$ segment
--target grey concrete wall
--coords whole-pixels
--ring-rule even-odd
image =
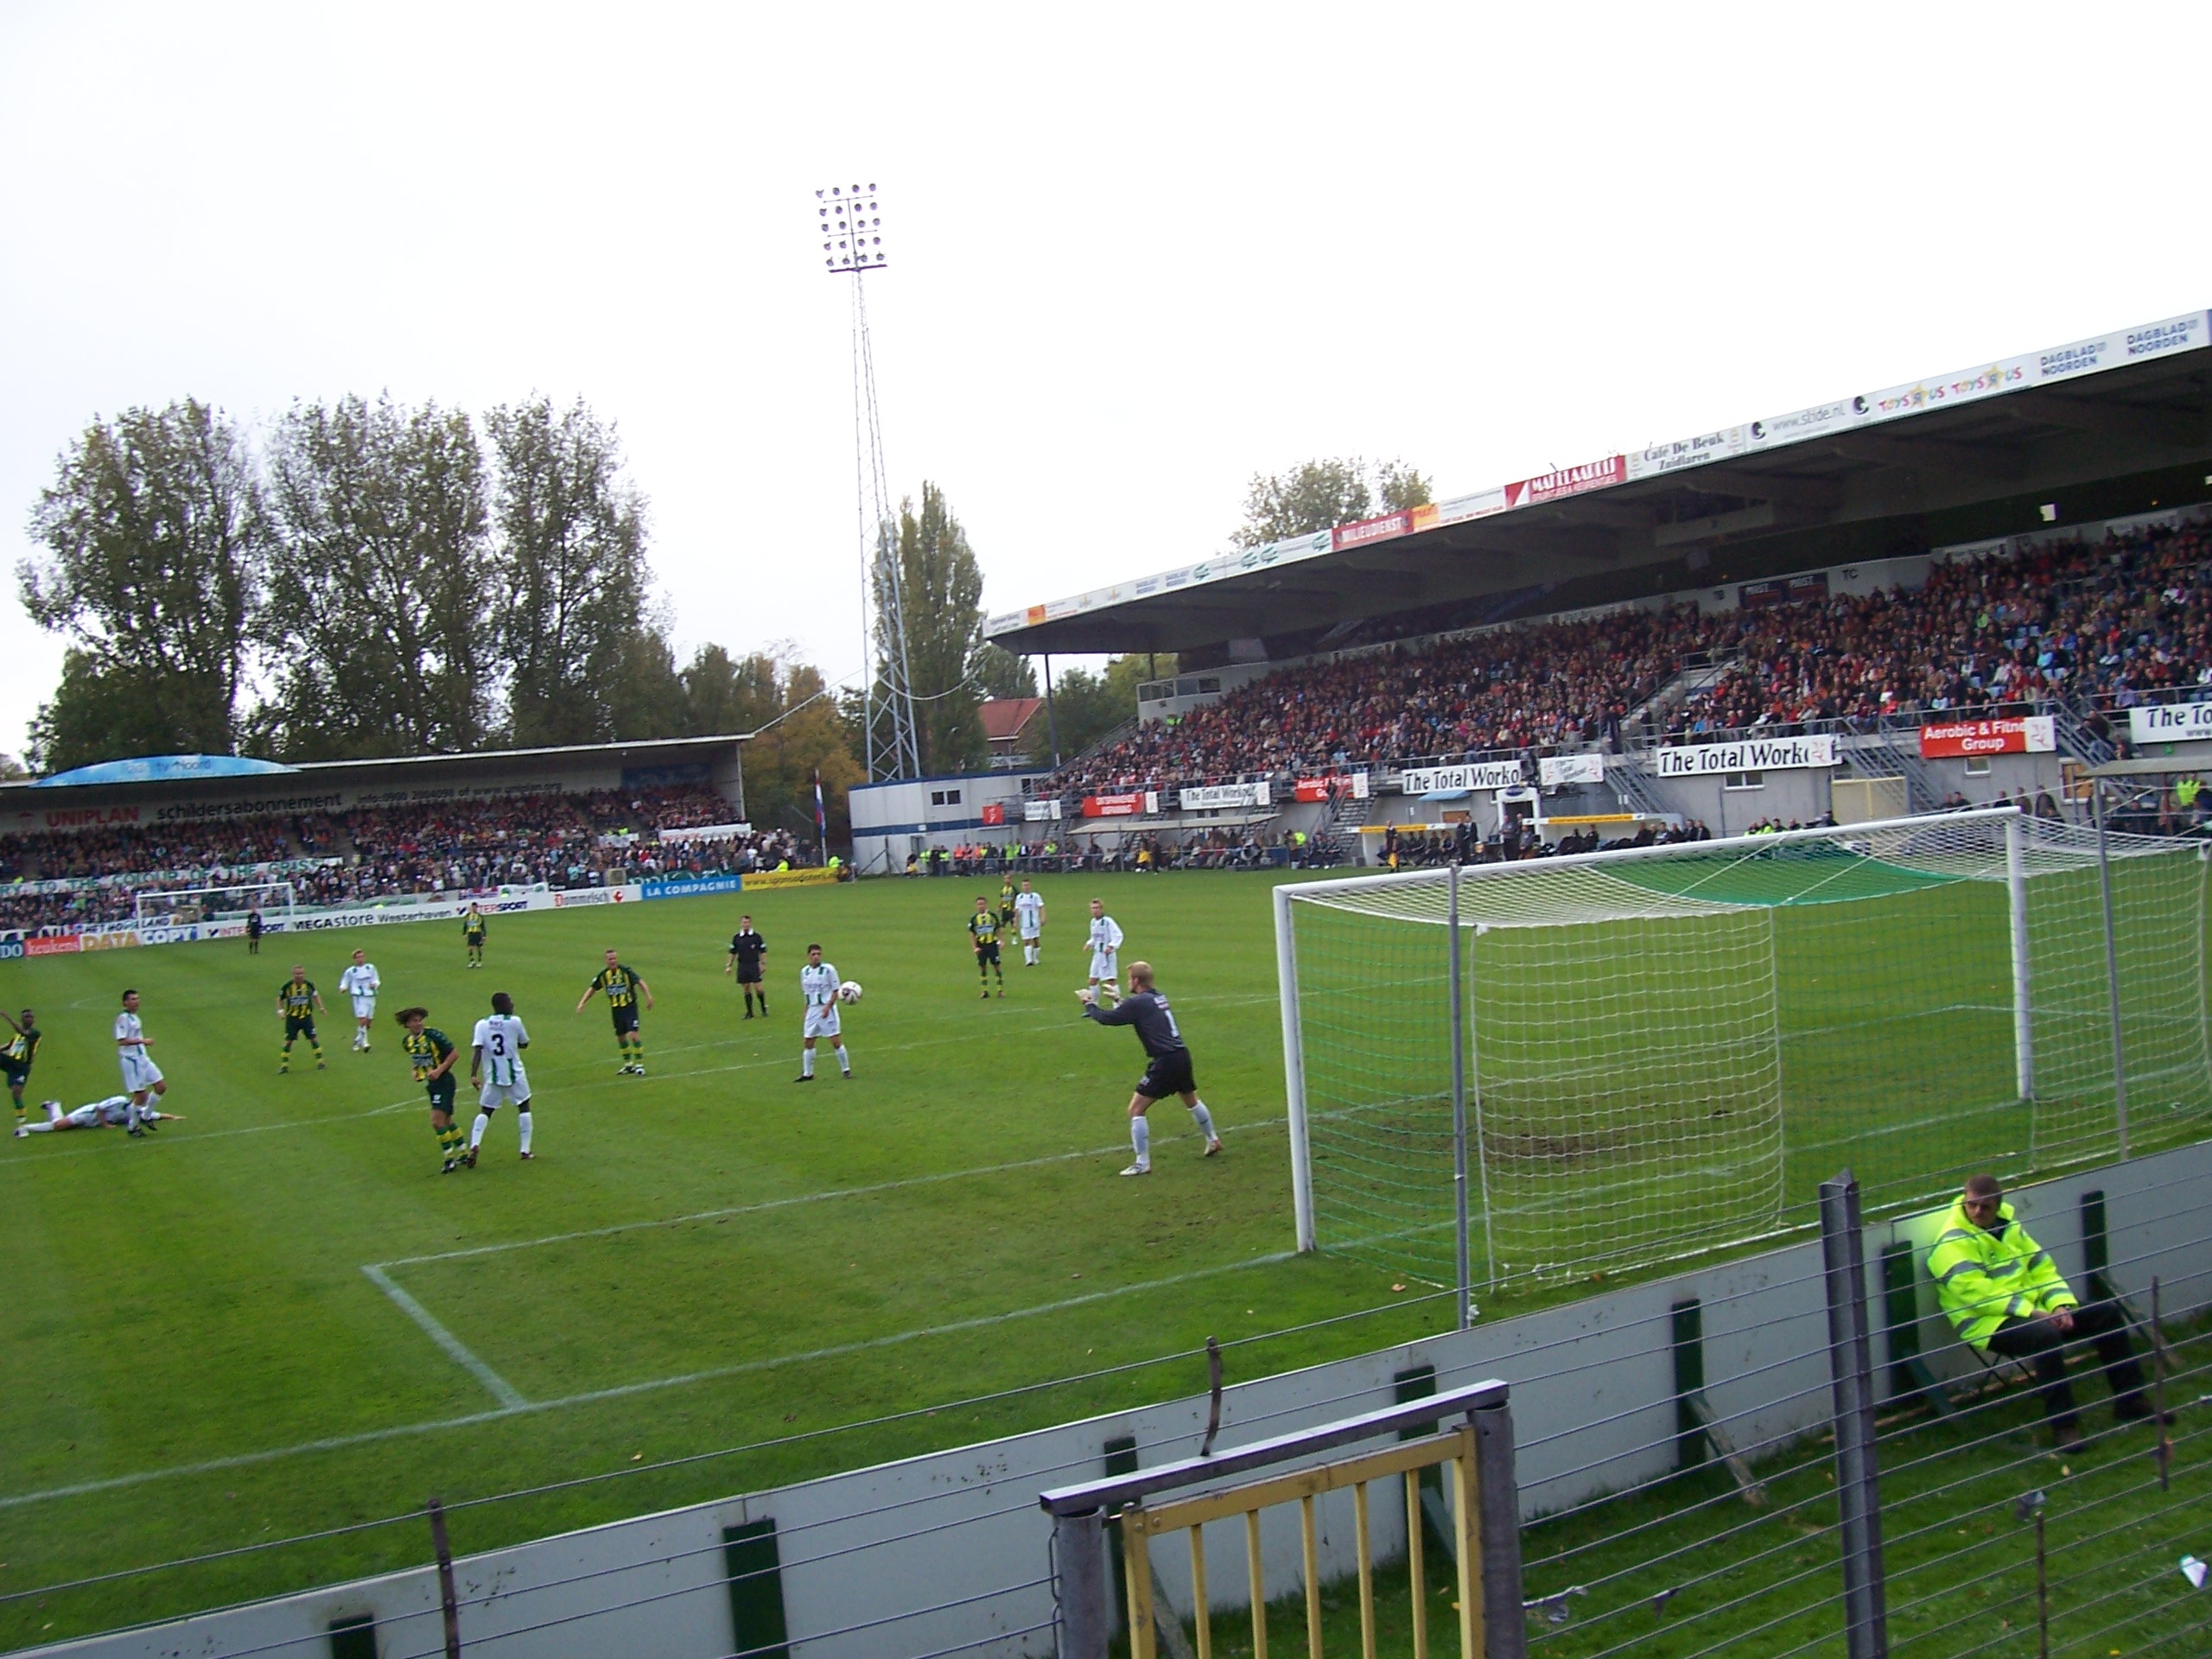
[[[466,1651],[480,1659],[715,1659],[734,1646],[721,1529],[766,1516],[777,1522],[791,1647],[804,1659],[894,1659],[967,1643],[991,1659],[1051,1653],[1050,1615],[1048,1526],[1034,1499],[1039,1491],[1103,1473],[1106,1442],[1134,1436],[1142,1465],[1195,1454],[1205,1427],[1206,1398],[1198,1395],[995,1441],[601,1527],[462,1560],[457,1568]],[[1672,1308],[1688,1296],[1701,1302],[1708,1397],[1746,1450],[1821,1429],[1828,1412],[1825,1309],[1817,1242],[1808,1242],[1459,1332],[1231,1387],[1224,1392],[1222,1444],[1233,1445],[1392,1403],[1396,1375],[1425,1363],[1443,1389],[1497,1376],[1512,1383],[1523,1516],[1534,1518],[1668,1473],[1675,1458]],[[2113,1278],[2139,1298],[2158,1273],[2170,1315],[2212,1302],[2212,1142],[2021,1189],[2018,1212],[2077,1284],[2083,1270],[2080,1198],[2093,1188],[2106,1193]],[[426,1568],[229,1610],[171,1625],[35,1650],[107,1659],[239,1659],[246,1654],[323,1656],[332,1617],[372,1612],[386,1659],[437,1650],[435,1576]],[[1228,1610],[1246,1598],[1240,1529],[1231,1523],[1208,1531],[1211,1599]],[[1271,1592],[1294,1588],[1300,1571],[1297,1517],[1287,1510],[1265,1518],[1262,1550]],[[1980,1369],[1937,1318],[1922,1272],[1920,1345],[1938,1370],[1962,1376]],[[1319,1505],[1325,1575],[1353,1570],[1351,1501],[1339,1494]],[[1401,1488],[1385,1481],[1373,1493],[1377,1554],[1403,1548]],[[1187,1555],[1179,1539],[1154,1548],[1172,1602],[1188,1604]],[[1881,1248],[1927,1230],[1910,1220],[1868,1227],[1870,1287],[1879,1287]],[[1877,1337],[1878,1387],[1888,1393],[1888,1347]]]

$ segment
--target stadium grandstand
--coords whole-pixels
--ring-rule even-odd
[[[0,937],[56,941],[132,924],[143,892],[288,883],[297,905],[321,907],[386,906],[533,890],[563,892],[701,878],[817,861],[818,849],[746,823],[739,735],[283,766],[230,757],[177,756],[122,761],[0,788]]]
[[[992,617],[987,635],[1014,652],[1176,652],[1179,676],[1141,687],[1137,722],[1025,785],[1029,817],[1072,820],[1164,861],[1231,835],[1284,854],[1336,839],[1375,855],[1393,828],[1428,852],[1444,835],[1467,856],[1498,856],[2005,800],[2071,813],[2082,770],[2139,748],[2212,761],[2212,725],[2190,712],[2212,694],[2212,397],[2207,389],[2208,315],[2199,313],[1820,404]],[[2145,798],[2135,819],[2171,823],[2174,803]]]

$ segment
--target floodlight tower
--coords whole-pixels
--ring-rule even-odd
[[[856,183],[817,190],[819,235],[827,272],[849,277],[856,468],[856,512],[862,564],[861,614],[865,664],[864,723],[867,771],[871,782],[921,777],[916,716],[909,671],[895,522],[891,509],[865,293],[865,274],[886,268],[876,185]]]

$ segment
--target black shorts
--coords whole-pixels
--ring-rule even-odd
[[[1135,1092],[1152,1100],[1159,1100],[1185,1092],[1196,1092],[1196,1088],[1191,1056],[1187,1048],[1152,1058]]]
[[[313,1042],[318,1040],[313,1016],[287,1016],[285,1022],[285,1040],[289,1043],[303,1037]]]
[[[618,1036],[638,1032],[639,1025],[639,1011],[635,1004],[610,1007],[613,1030]]]
[[[27,1084],[30,1071],[29,1066],[8,1065],[0,1068],[0,1073],[3,1073],[10,1090],[20,1090]]]
[[[757,962],[748,966],[741,960],[736,969],[736,981],[741,986],[759,986],[762,982],[763,976],[761,966]]]
[[[435,1080],[425,1080],[425,1086],[431,1109],[449,1116],[453,1116],[457,1093],[457,1080],[453,1071],[449,1071]]]
[[[977,944],[975,948],[979,965],[998,964],[1001,959],[999,944],[994,943]]]

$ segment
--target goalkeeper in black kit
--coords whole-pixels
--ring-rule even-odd
[[[1179,1096],[1205,1140],[1204,1156],[1211,1157],[1222,1152],[1222,1143],[1209,1110],[1197,1093],[1192,1060],[1166,998],[1156,989],[1150,964],[1137,961],[1128,969],[1129,995],[1109,1009],[1100,1010],[1094,992],[1087,988],[1076,992],[1087,1017],[1104,1026],[1134,1026],[1148,1058],[1148,1065],[1128,1106],[1135,1161],[1119,1173],[1124,1176],[1142,1176],[1151,1172],[1147,1112],[1153,1104],[1172,1094]]]

